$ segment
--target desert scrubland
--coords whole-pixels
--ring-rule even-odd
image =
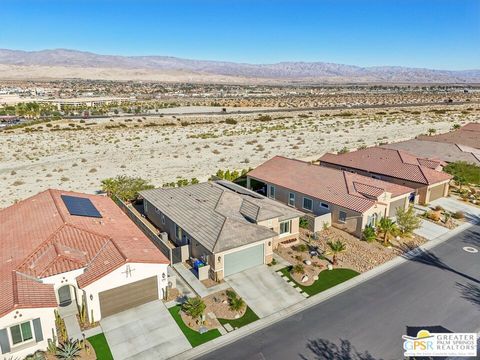
[[[110,119],[58,120],[0,132],[0,207],[5,207],[15,202],[48,188],[57,188],[88,192],[99,191],[101,179],[121,174],[146,178],[158,186],[181,178],[205,180],[219,169],[242,169],[253,167],[276,155],[312,160],[329,151],[335,151],[409,139],[433,129],[438,133],[449,131],[453,124],[463,124],[480,119],[480,106],[474,103],[463,105],[441,105],[404,108],[328,110],[285,112],[225,115],[141,117],[115,118]]]

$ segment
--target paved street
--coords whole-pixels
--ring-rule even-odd
[[[203,359],[340,359],[344,360],[355,359],[403,359],[401,336],[406,332],[406,326],[431,326],[438,325],[455,332],[480,332],[480,252],[475,254],[465,252],[462,248],[466,246],[473,246],[480,250],[480,227],[477,225],[417,257],[391,270],[322,303],[206,355]]]

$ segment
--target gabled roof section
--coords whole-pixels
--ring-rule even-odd
[[[249,176],[264,182],[276,185],[316,199],[338,205],[347,209],[359,212],[363,212],[375,205],[377,198],[385,192],[390,192],[393,197],[410,193],[413,189],[379,180],[348,172],[316,165],[303,161],[276,156],[249,172]]]
[[[434,169],[441,165],[441,162],[429,159],[420,159],[410,153],[400,150],[377,147],[373,147],[342,154],[335,154],[327,153],[320,158],[320,164],[325,163],[333,164],[347,168],[361,170],[405,180],[428,185],[437,183],[451,179],[450,175]]]
[[[266,198],[258,194],[232,183],[222,181],[197,184],[179,188],[146,190],[140,193],[142,197],[158,209],[179,226],[193,238],[199,242],[208,250],[214,252],[221,252],[235,247],[252,243],[279,235],[268,228],[256,224],[257,222],[276,218],[285,220],[301,216],[300,212]]]

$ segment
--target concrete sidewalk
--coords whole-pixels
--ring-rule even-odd
[[[414,231],[415,234],[423,237],[428,240],[432,240],[437,238],[449,232],[450,231],[448,228],[435,224],[430,221],[421,219],[421,227],[415,230]]]
[[[174,269],[193,290],[196,294],[202,298],[217,292],[228,289],[230,286],[225,282],[208,288],[188,269],[187,269],[183,263],[178,263],[173,265]]]
[[[466,223],[433,240],[426,243],[418,248],[411,251],[404,256],[400,256],[371,270],[361,274],[347,281],[316,295],[308,298],[290,307],[277,312],[269,316],[254,322],[243,327],[195,348],[173,357],[175,359],[191,359],[206,355],[213,350],[234,342],[241,338],[263,329],[286,318],[294,315],[323,302],[345,291],[363,283],[400,265],[426,250],[431,249],[473,226],[473,224]]]

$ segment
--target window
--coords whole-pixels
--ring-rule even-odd
[[[165,215],[163,214],[161,214],[161,222],[164,226],[165,222]]]
[[[280,234],[287,234],[291,232],[291,220],[287,221],[285,221],[280,223]]]
[[[147,213],[148,211],[148,203],[145,199],[144,201],[144,212]]]
[[[180,227],[177,225],[175,225],[176,240],[177,238],[178,240],[182,239],[182,231],[181,227]]]
[[[329,205],[325,203],[321,202],[320,205],[320,207],[324,208],[329,209]]]
[[[341,223],[345,223],[347,218],[347,216],[346,212],[342,211],[339,211],[339,222]]]
[[[289,194],[289,198],[288,205],[293,206],[295,206],[295,193],[290,192]]]
[[[304,197],[303,200],[303,209],[307,210],[312,211],[313,207],[313,201],[311,199]]]
[[[21,324],[10,327],[10,332],[12,340],[13,345],[19,344],[33,339],[33,337],[30,320]]]
[[[273,199],[275,198],[275,186],[271,185],[269,185],[269,197]]]

